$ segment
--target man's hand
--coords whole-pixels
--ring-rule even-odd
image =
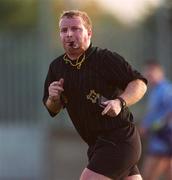
[[[121,111],[121,107],[122,109],[121,104],[121,103],[119,99],[114,99],[116,100],[109,100],[102,103],[105,107],[103,111],[102,110],[102,115],[105,115],[106,114],[110,116],[110,117],[114,117],[118,115]]]
[[[55,81],[51,83],[48,90],[49,90],[49,99],[52,101],[59,101],[60,99],[61,93],[65,90],[63,89],[64,79],[61,78],[59,81]]]
[[[58,113],[62,107],[62,104],[60,99],[61,93],[65,90],[63,89],[64,79],[61,78],[59,81],[55,81],[51,83],[48,89],[49,93],[49,96],[46,102],[46,106],[50,111],[54,113]]]

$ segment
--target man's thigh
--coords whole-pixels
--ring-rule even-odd
[[[112,180],[112,179],[105,176],[97,173],[88,169],[89,168],[85,168],[81,175],[80,180]],[[141,175],[131,175],[133,176],[129,176],[124,179],[126,180],[142,180],[142,179]]]
[[[103,175],[97,173],[93,171],[88,169],[89,168],[85,168],[81,175],[80,180],[113,180]]]
[[[125,180],[142,180],[142,179],[141,175],[131,175],[133,176],[129,176],[124,179]]]
[[[131,145],[127,143],[115,144],[113,142],[109,141],[106,139],[99,139],[95,146],[92,147],[92,150],[88,151],[89,161],[87,168],[93,172],[100,174],[111,179],[115,179],[115,180],[129,176],[139,174],[139,171],[136,165],[137,160],[138,162],[139,157],[138,157],[140,152],[135,151]]]

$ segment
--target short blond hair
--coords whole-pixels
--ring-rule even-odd
[[[70,18],[77,17],[81,17],[81,18],[83,21],[85,28],[88,30],[92,29],[92,23],[90,18],[86,12],[77,10],[70,10],[68,11],[63,11],[63,12],[60,17],[59,21],[63,18],[65,17]]]

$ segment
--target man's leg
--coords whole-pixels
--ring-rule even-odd
[[[88,169],[89,168],[85,168],[81,175],[80,180],[112,180],[112,179],[105,176],[97,173]],[[134,175],[126,177],[125,180],[142,180],[142,179],[141,175],[137,174],[139,175]]]
[[[124,180],[142,180],[142,177],[141,176],[138,168],[136,164],[135,166],[130,169],[130,175],[129,173],[128,177],[124,178]]]
[[[104,176],[105,175],[102,175],[90,170],[87,168],[85,168],[81,175],[80,180],[113,180],[109,178]]]
[[[116,133],[112,132],[107,135],[106,134],[98,137],[95,144],[88,149],[89,164],[88,164],[87,168],[85,168],[81,176],[80,180],[111,180],[113,179],[118,180],[122,178],[123,177],[131,176],[130,178],[134,175],[139,174],[139,170],[135,169],[136,165],[134,164],[139,160],[141,152],[141,145],[139,137],[136,130],[131,132],[136,132],[131,136],[132,140],[127,142],[128,138],[128,136],[125,142],[116,139]],[[134,179],[137,180],[138,176],[133,176],[137,178]],[[133,173],[133,169],[134,167],[134,171]]]
[[[139,175],[134,175],[126,177],[125,180],[142,180],[142,179],[141,175],[137,174]]]

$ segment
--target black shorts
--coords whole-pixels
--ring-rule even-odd
[[[140,174],[136,164],[137,164],[141,154],[141,146],[140,137],[136,128],[134,124],[124,128],[120,130],[116,131],[109,132],[105,134],[98,136],[96,141],[95,144],[89,146],[88,153],[89,163],[87,167],[89,169],[95,172],[103,175],[112,179],[119,180],[131,175]]]

